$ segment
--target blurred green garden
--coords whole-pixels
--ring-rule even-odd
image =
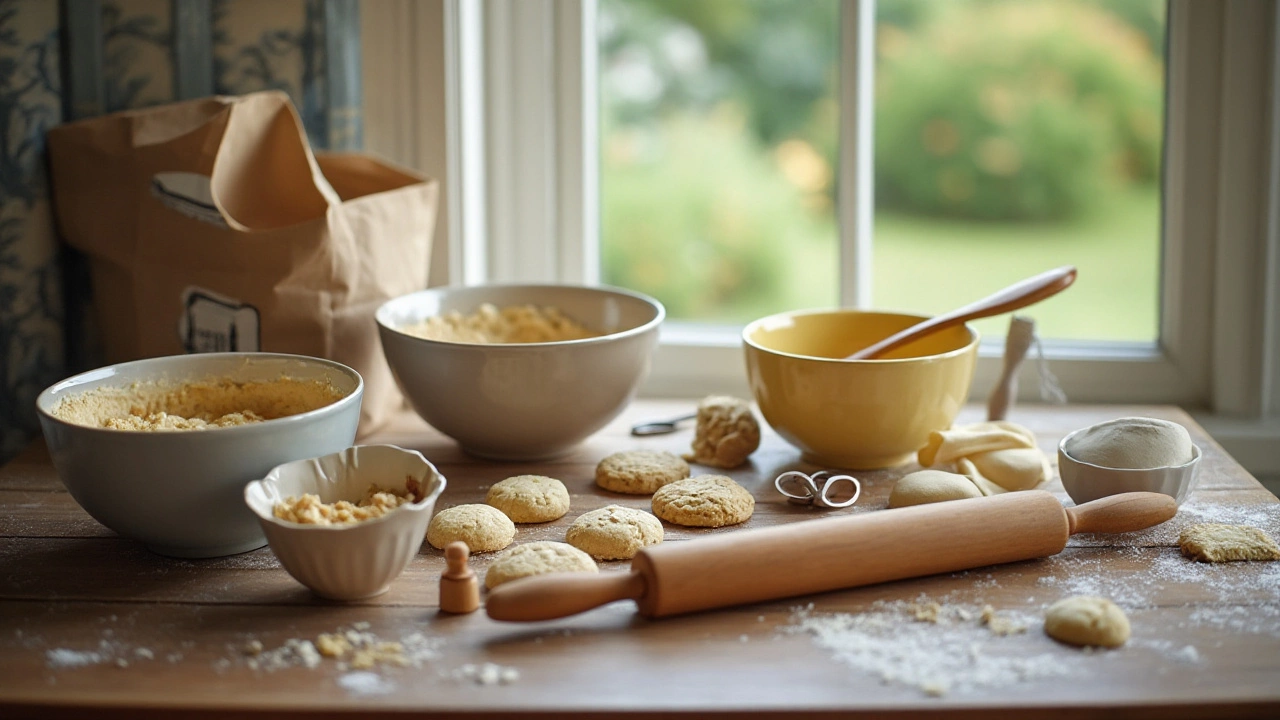
[[[874,307],[934,314],[971,301],[1027,276],[1065,263],[1079,266],[1080,278],[1071,290],[1030,310],[1045,337],[1150,341],[1157,336],[1165,4],[1151,0],[879,0],[876,14]],[[838,110],[839,4],[836,0],[602,0],[600,6],[602,279],[656,295],[675,319],[738,323],[785,309],[836,305],[839,276],[835,208]],[[1007,318],[979,325],[984,334],[1003,334]]]

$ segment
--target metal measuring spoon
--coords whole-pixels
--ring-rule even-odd
[[[696,412],[667,420],[646,422],[635,425],[630,429],[633,436],[645,436],[666,434],[676,432],[678,423],[697,418]]]

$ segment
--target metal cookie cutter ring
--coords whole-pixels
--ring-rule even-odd
[[[800,471],[792,471],[784,472],[775,479],[775,488],[792,503],[811,505],[824,508],[842,508],[852,506],[860,496],[861,486],[857,479],[849,475],[832,475],[830,471],[823,470],[815,473],[811,476]],[[844,500],[836,500],[838,484],[848,482],[853,488],[852,496]]]

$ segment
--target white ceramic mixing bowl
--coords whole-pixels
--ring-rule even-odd
[[[248,481],[265,476],[274,466],[292,460],[323,455],[350,446],[355,437],[364,385],[359,373],[339,363],[310,357],[264,353],[213,353],[152,358],[105,367],[68,378],[46,389],[37,399],[38,413],[56,471],[71,495],[94,519],[120,534],[141,541],[158,554],[191,558],[223,556],[252,550],[267,544],[256,518],[244,505],[243,488]],[[215,379],[269,381],[283,376],[304,380],[326,380],[343,395],[340,400],[308,412],[252,424],[190,431],[148,432],[118,430],[73,424],[51,414],[64,397],[104,387],[124,388],[134,383],[161,382],[177,383]]]
[[[561,456],[612,420],[626,407],[647,374],[665,311],[659,302],[641,294],[612,288],[560,285],[493,285],[434,288],[387,301],[376,313],[384,353],[395,376],[417,412],[433,427],[456,440],[463,449],[478,456],[506,460],[533,460]],[[533,343],[487,344],[429,340],[403,332],[401,328],[450,311],[471,314],[484,302],[500,309],[518,305],[553,307],[602,336],[577,340]]]

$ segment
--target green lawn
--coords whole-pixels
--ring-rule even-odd
[[[877,212],[874,238],[873,303],[875,308],[936,314],[971,302],[1026,277],[1062,265],[1074,265],[1080,270],[1077,281],[1068,291],[1021,312],[1036,319],[1041,337],[1097,340],[1154,341],[1158,334],[1159,194],[1153,189],[1117,195],[1091,216],[1070,224],[1030,225],[947,220]],[[795,266],[790,269],[798,293],[791,299],[797,308],[832,304],[830,285],[822,281],[834,264],[831,245],[824,242],[797,249]],[[983,336],[1004,336],[1009,323],[1006,316],[976,323]]]

